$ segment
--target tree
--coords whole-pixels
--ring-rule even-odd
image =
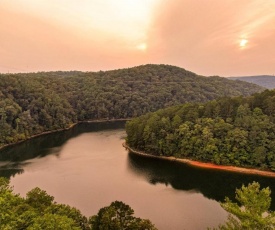
[[[260,183],[254,182],[246,186],[242,185],[241,189],[236,189],[236,199],[239,203],[234,203],[228,198],[226,198],[224,203],[220,204],[226,211],[230,213],[228,220],[224,225],[220,225],[218,229],[225,230],[237,229],[246,230],[260,230],[264,229],[266,230],[270,230],[275,228],[275,212],[269,211],[271,200],[270,194],[271,194],[269,187],[260,189]]]
[[[134,212],[134,210],[128,205],[120,201],[116,201],[111,203],[111,205],[100,209],[97,215],[90,217],[89,222],[91,224],[91,228],[94,230],[157,230],[154,226],[149,220],[137,218],[133,216]]]
[[[62,215],[52,214],[46,213],[45,215],[36,217],[34,220],[33,224],[28,227],[27,230],[62,230],[66,229],[71,230],[81,230],[81,228],[77,226],[75,222],[70,218],[69,218],[66,216]]]
[[[48,207],[47,207],[45,211],[48,213],[57,215],[61,216],[65,216],[75,221],[73,222],[77,224],[75,225],[82,228],[81,229],[85,230],[89,230],[88,221],[87,217],[81,214],[81,212],[77,209],[68,205],[63,204],[59,204],[53,203],[55,204],[52,204]]]
[[[39,189],[41,188],[36,187],[27,193],[26,198],[26,203],[35,208],[42,211],[46,208],[52,205],[54,200],[54,197],[47,194],[46,191]]]

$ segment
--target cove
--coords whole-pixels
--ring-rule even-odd
[[[253,181],[258,181],[262,187],[269,186],[275,194],[275,178],[199,168],[177,162],[149,158],[130,153],[122,146],[125,136],[124,126],[126,122],[84,123],[79,124],[69,130],[37,137],[22,143],[2,149],[0,153],[0,175],[10,178],[15,192],[25,195],[27,191],[35,187],[39,187],[47,191],[47,193],[54,196],[57,202],[71,205],[81,210],[87,217],[97,213],[100,208],[109,205],[112,201],[120,200],[130,205],[135,211],[136,216],[149,219],[160,229],[205,229],[209,227],[214,227],[225,220],[227,215],[217,202],[223,200],[225,196],[234,197],[235,188]],[[274,204],[275,196],[273,195],[272,209],[274,210]]]

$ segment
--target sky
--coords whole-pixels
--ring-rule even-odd
[[[225,76],[275,75],[275,0],[147,0],[21,0],[0,0],[0,73],[30,72],[63,70],[98,71],[132,67],[144,64],[166,64],[178,66],[201,75],[208,76],[216,75]]]

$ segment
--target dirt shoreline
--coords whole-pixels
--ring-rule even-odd
[[[133,149],[130,147],[124,142],[122,146],[133,153],[144,156],[152,158],[164,159],[165,160],[176,161],[194,166],[196,167],[213,169],[227,171],[243,173],[247,174],[251,174],[269,177],[275,177],[275,172],[265,171],[260,170],[256,169],[245,168],[233,166],[230,166],[216,165],[212,163],[206,163],[187,159],[172,157],[156,156],[152,155]]]
[[[105,119],[81,121],[71,124],[70,126],[66,128],[60,129],[55,130],[47,131],[34,135],[31,136],[24,140],[19,141],[14,143],[4,145],[0,147],[0,151],[1,150],[7,147],[19,144],[20,143],[21,143],[36,137],[45,135],[49,134],[63,131],[68,130],[72,128],[78,124],[85,123],[98,123],[105,122],[122,121],[127,121],[131,119],[132,118],[127,118],[123,119]]]

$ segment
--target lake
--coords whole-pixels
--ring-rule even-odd
[[[150,219],[159,230],[170,229],[205,229],[209,227],[214,227],[226,220],[227,213],[221,208],[218,201],[223,201],[225,196],[234,197],[236,187],[255,181],[259,181],[262,187],[268,186],[275,192],[275,179],[267,177],[199,168],[176,162],[150,158],[129,153],[122,145],[126,136],[124,128],[125,122],[84,123],[79,124],[69,130],[40,136],[16,145],[5,148],[0,151],[0,175],[10,178],[14,191],[23,195],[35,187],[39,187],[55,197],[55,201],[73,206],[79,209],[87,216],[95,215],[101,207],[107,206],[113,201],[118,200],[130,205],[135,211],[135,216]],[[272,209],[274,210],[275,197],[273,193]]]

